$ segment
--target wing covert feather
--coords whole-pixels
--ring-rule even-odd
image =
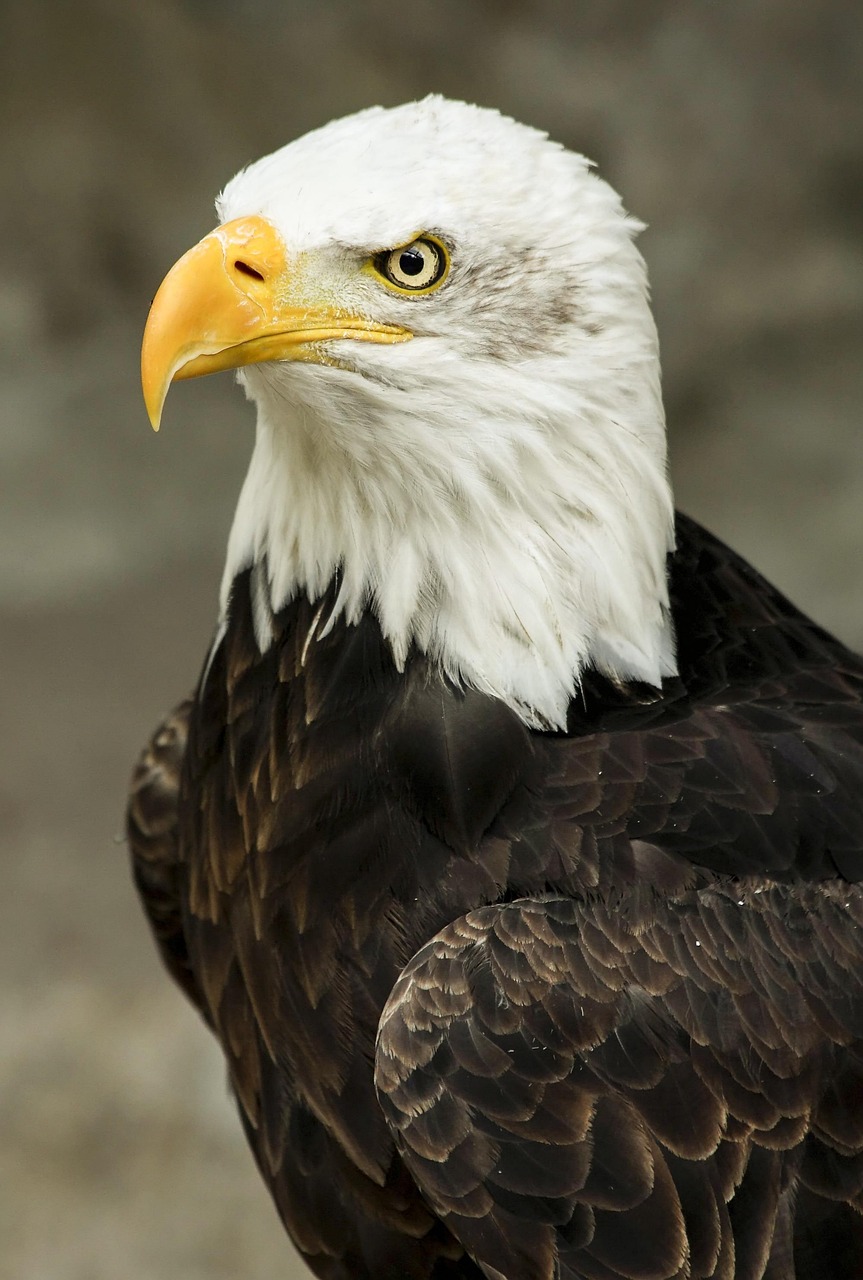
[[[728,882],[666,900],[642,885],[616,904],[561,898],[517,901],[471,912],[444,930],[406,966],[382,1015],[376,1057],[377,1094],[403,1157],[431,1205],[489,1275],[514,1280],[623,1280],[727,1280],[761,1276],[771,1257],[776,1277],[791,1250],[789,1202],[797,1192],[863,1209],[863,1128],[853,1106],[863,1087],[863,892],[839,881],[800,887]],[[637,980],[643,954],[658,957],[667,981],[653,996]]]
[[[161,957],[170,974],[201,1012],[206,1014],[206,1006],[188,952],[183,924],[184,899],[179,841],[179,803],[181,779],[193,699],[187,698],[177,705],[153,735],[141,755],[132,777],[126,816],[126,833],[131,855],[133,877]]]

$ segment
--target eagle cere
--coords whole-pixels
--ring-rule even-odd
[[[174,710],[147,746],[134,776],[127,820],[135,880],[165,963],[222,1043],[243,1127],[287,1230],[314,1273],[329,1280],[708,1280],[850,1280],[863,1274],[863,665],[712,536],[673,509],[667,478],[658,350],[635,222],[584,159],[496,112],[438,98],[338,120],[241,171],[218,198],[219,227],[176,263],[156,295],[141,350],[145,402],[156,427],[171,381],[232,367],[257,411],[256,442],[228,544],[216,633],[194,694]]]

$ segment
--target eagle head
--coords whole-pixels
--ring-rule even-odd
[[[156,428],[171,380],[232,368],[257,408],[257,439],[231,533],[222,596],[226,611],[235,574],[256,565],[263,580],[257,642],[269,644],[267,616],[302,591],[315,600],[338,575],[337,612],[351,622],[373,610],[399,665],[417,648],[453,679],[505,700],[531,725],[560,726],[584,668],[656,684],[675,669],[664,565],[673,527],[656,338],[642,259],[633,242],[640,227],[584,158],[492,110],[433,97],[392,109],[368,109],[306,135],[239,172],[216,200],[220,225],[173,266],[153,302],[142,349],[143,394]]]

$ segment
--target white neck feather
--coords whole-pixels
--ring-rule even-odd
[[[374,352],[350,351],[354,371],[307,365],[261,365],[240,375],[258,406],[257,440],[231,533],[222,591],[223,615],[236,573],[266,560],[270,606],[275,612],[300,591],[316,599],[341,569],[341,588],[335,610],[355,622],[367,608],[375,613],[399,665],[414,643],[452,678],[505,701],[532,727],[562,727],[581,674],[590,665],[617,679],[633,678],[657,685],[676,668],[668,607],[665,561],[672,540],[673,510],[665,468],[665,439],[654,329],[645,303],[636,309],[637,322],[572,336],[566,348],[524,360],[464,359],[436,339],[424,338],[388,349],[385,384]],[[259,610],[258,641],[263,650],[270,642],[267,609]]]

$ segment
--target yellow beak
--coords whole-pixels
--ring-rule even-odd
[[[271,360],[327,361],[320,344],[335,339],[351,338],[382,343],[403,342],[412,336],[408,329],[380,324],[337,308],[306,301],[291,270],[284,242],[272,224],[258,216],[238,219],[220,226],[185,254],[166,276],[153,301],[143,336],[141,363],[144,399],[153,428],[158,431],[164,402],[172,381]]]

